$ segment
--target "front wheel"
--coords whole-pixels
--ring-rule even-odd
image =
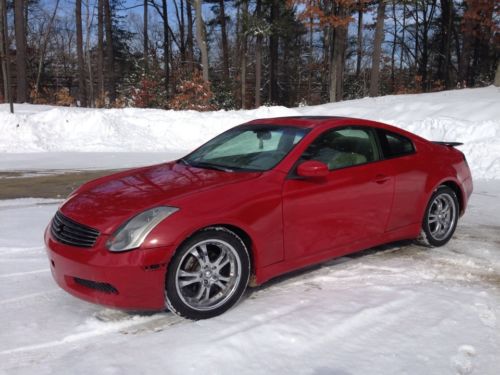
[[[195,320],[211,318],[221,314],[238,302],[246,288],[250,273],[250,261],[248,252],[244,243],[236,234],[224,228],[209,228],[195,234],[179,248],[169,266],[166,279],[166,297],[167,307],[173,312],[186,318]]]
[[[422,225],[422,229],[425,235],[425,239],[428,244],[432,246],[441,246],[447,243],[451,238],[455,230],[457,224],[459,212],[459,205],[457,197],[454,191],[450,188],[446,186],[440,186],[432,195],[427,207]]]

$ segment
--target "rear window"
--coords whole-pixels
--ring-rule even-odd
[[[384,158],[391,158],[398,157],[406,155],[413,154],[415,151],[414,145],[410,139],[399,134],[380,129],[377,129],[377,131],[381,145],[384,156]]]

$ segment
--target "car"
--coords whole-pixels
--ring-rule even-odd
[[[396,127],[373,121],[353,118],[326,116],[298,116],[255,120],[225,131],[180,160],[120,172],[85,183],[70,195],[60,207],[45,231],[45,242],[53,278],[64,290],[87,301],[131,311],[152,311],[168,309],[188,319],[206,319],[222,314],[239,301],[247,287],[259,285],[279,275],[340,256],[394,241],[419,238],[429,246],[445,245],[454,233],[458,219],[465,212],[473,187],[471,174],[464,154],[455,148],[459,143],[432,142]]]

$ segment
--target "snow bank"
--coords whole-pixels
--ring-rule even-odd
[[[0,105],[0,152],[9,153],[57,151],[100,152],[166,152],[181,153],[192,149],[219,133],[235,125],[257,118],[302,115],[342,115],[377,120],[401,127],[432,140],[460,141],[466,144],[461,148],[467,156],[475,178],[491,178],[500,179],[500,89],[493,87],[458,90],[427,94],[389,96],[348,101],[322,105],[296,108],[274,107],[262,107],[256,110],[222,111],[200,113],[193,111],[170,111],[132,108],[104,110],[28,105],[16,105],[16,115],[9,114],[7,105]]]

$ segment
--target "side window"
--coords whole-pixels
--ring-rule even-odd
[[[379,152],[374,132],[370,128],[356,127],[350,127],[346,128],[329,130],[322,134],[315,140],[309,146],[302,156],[302,160],[315,160],[320,161],[328,165],[329,170],[331,170],[353,166],[375,161],[380,159]]]
[[[392,158],[411,154],[415,152],[414,146],[411,140],[401,135],[384,130],[379,129],[377,130],[382,148],[383,153],[385,158]]]

